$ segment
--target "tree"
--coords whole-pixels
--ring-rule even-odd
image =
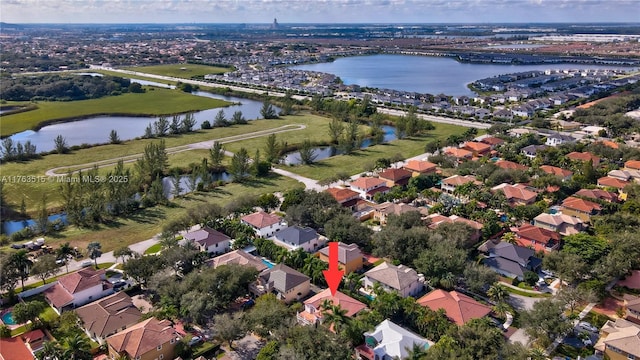
[[[351,318],[347,316],[347,310],[342,308],[341,308],[339,304],[335,305],[331,304],[322,306],[322,314],[324,319],[324,323],[331,328],[332,326],[336,333],[340,333],[344,326],[346,326],[351,319]]]
[[[36,355],[37,360],[53,360],[62,358],[62,349],[57,341],[47,341],[43,343],[42,349]]]
[[[603,258],[608,254],[610,249],[607,241],[601,238],[583,233],[566,236],[563,240],[564,244],[562,250],[564,252],[578,255],[582,260],[588,264],[595,264],[599,259]]]
[[[92,242],[88,244],[87,251],[87,255],[93,260],[94,260],[96,268],[98,267],[97,260],[102,254],[101,248],[101,244],[98,242]]]
[[[154,125],[155,135],[159,137],[163,137],[167,135],[167,133],[169,130],[169,123],[168,119],[164,116],[160,116],[159,119],[154,122]]]
[[[301,147],[299,151],[300,158],[302,163],[308,165],[313,163],[317,157],[317,156],[309,139],[305,139],[303,142]]]
[[[464,268],[467,256],[467,251],[453,247],[445,243],[438,243],[429,250],[422,251],[418,257],[414,262],[415,267],[420,273],[424,274],[426,278],[430,279],[432,284],[437,284],[447,273],[458,274],[462,273]]]
[[[47,304],[42,301],[36,300],[34,301],[24,302],[16,304],[12,310],[12,315],[15,322],[19,324],[27,323],[29,321],[35,323],[39,315],[43,310],[47,308]]]
[[[145,131],[143,137],[148,139],[151,138],[155,137],[155,133],[154,135],[152,124],[149,124],[145,129]]]
[[[564,281],[571,283],[578,279],[579,279],[586,270],[586,265],[579,255],[578,255],[561,251],[559,252],[553,252],[546,254],[543,260],[543,268],[553,271],[559,278],[561,287]]]
[[[369,245],[370,238],[373,232],[372,230],[364,226],[355,218],[351,215],[347,214],[339,214],[334,217],[325,224],[325,231],[328,238],[335,241],[339,241],[348,244],[356,243],[361,247],[365,247]]]
[[[66,271],[68,274],[68,262],[70,258],[72,258],[75,253],[75,250],[71,247],[69,242],[67,242],[60,245],[56,252],[57,259],[62,260],[64,263],[66,267]]]
[[[270,134],[267,138],[265,144],[265,152],[268,162],[275,163],[279,162],[280,155],[281,151],[279,146],[277,142],[276,134]]]
[[[498,275],[488,267],[472,263],[466,265],[463,274],[465,283],[468,289],[473,292],[482,292],[486,291],[488,286],[498,281]]]
[[[262,107],[260,111],[261,116],[265,119],[276,119],[279,117],[278,116],[274,108],[270,102],[265,100]]]
[[[11,254],[9,260],[9,265],[7,265],[13,269],[9,269],[9,272],[17,274],[17,275],[20,280],[24,292],[24,282],[29,276],[30,271],[29,270],[33,263],[29,258],[27,250],[20,250]]]
[[[280,201],[278,197],[272,193],[267,193],[259,196],[257,200],[257,204],[266,211],[274,210],[280,205]]]
[[[214,121],[213,126],[218,127],[226,127],[230,125],[229,121],[226,118],[224,111],[222,109],[217,112],[217,113],[214,119]]]
[[[56,261],[56,256],[52,254],[46,254],[39,257],[36,261],[31,268],[31,275],[33,276],[40,277],[43,281],[43,286],[47,278],[52,276],[59,272],[60,270]]]
[[[148,281],[156,272],[164,267],[165,263],[164,257],[156,256],[142,256],[142,257],[131,259],[124,264],[123,265],[123,269],[127,275],[143,286],[146,286]]]
[[[241,148],[238,152],[235,153],[232,159],[231,164],[229,168],[229,172],[235,182],[243,182],[247,180],[250,175],[250,160],[248,152],[245,148]]]
[[[508,299],[509,295],[505,287],[499,284],[495,284],[488,289],[487,294],[492,300],[499,303],[500,302],[504,302]]]
[[[91,352],[91,348],[90,344],[88,340],[85,336],[79,334],[65,339],[64,350],[63,355],[65,359],[74,360],[88,360],[93,358]]]
[[[64,154],[68,152],[68,147],[67,143],[65,139],[62,135],[58,135],[54,140],[54,146],[58,154]]]
[[[234,124],[247,124],[247,121],[244,117],[242,112],[240,111],[235,111],[232,115],[231,122]]]
[[[211,164],[214,168],[219,168],[221,165],[225,155],[225,151],[220,142],[216,141],[215,141],[209,151],[209,156]]]
[[[212,127],[211,123],[207,120],[204,120],[201,124],[201,129],[205,130],[209,129],[213,128]]]
[[[185,133],[187,133],[193,131],[193,127],[195,126],[196,122],[195,115],[194,117],[193,113],[187,113],[182,120],[181,125],[181,131]]]
[[[171,124],[169,126],[169,132],[172,134],[178,134],[182,132],[180,120],[180,118],[178,115],[174,115],[172,118]]]
[[[571,314],[581,305],[589,303],[596,302],[598,299],[595,293],[589,289],[578,287],[564,287],[557,295],[557,299],[567,308],[570,310]]]
[[[246,332],[244,320],[241,314],[237,314],[233,315],[226,313],[214,316],[214,321],[216,332],[216,337],[221,341],[226,341],[231,349],[233,350],[233,341],[242,338]]]
[[[116,258],[122,258],[122,263],[125,263],[126,258],[131,257],[132,257],[134,253],[133,252],[128,246],[123,246],[114,250],[113,254]]]
[[[173,168],[171,171],[170,182],[171,180],[173,198],[176,199],[180,196],[182,191],[181,182],[182,178],[180,169],[178,168]]]
[[[111,144],[117,144],[121,143],[121,141],[116,130],[114,129],[110,131],[109,140]]]
[[[247,315],[247,320],[251,329],[261,336],[267,336],[270,332],[289,324],[291,313],[290,309],[276,298],[275,294],[268,294],[260,296],[256,301],[256,304]]]
[[[552,299],[544,299],[534,303],[532,310],[522,312],[522,321],[525,326],[528,335],[538,340],[541,345],[546,346],[558,336],[571,329],[572,324],[564,315],[564,305],[559,301]]]
[[[352,359],[353,353],[348,343],[337,335],[328,331],[324,327],[302,326],[294,326],[286,328],[281,328],[278,337],[284,338],[280,348],[278,359],[303,359],[326,360],[347,360]]]
[[[344,130],[344,125],[342,121],[336,118],[333,118],[329,124],[328,130],[331,141],[331,143],[337,144]]]

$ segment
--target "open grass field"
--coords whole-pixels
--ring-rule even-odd
[[[127,70],[135,71],[166,76],[190,79],[194,77],[201,76],[208,74],[219,74],[231,71],[233,69],[229,68],[194,64],[171,64],[167,65],[159,65],[149,66],[133,67],[123,68]]]
[[[434,123],[436,129],[431,131],[426,135],[409,139],[396,140],[386,144],[376,145],[356,152],[350,155],[341,155],[332,157],[315,163],[311,165],[291,166],[283,167],[284,169],[309,178],[320,180],[332,177],[341,172],[345,172],[351,175],[363,172],[368,163],[373,163],[380,158],[389,158],[399,153],[405,158],[412,157],[424,153],[425,144],[436,139],[445,139],[452,134],[461,134],[467,129],[461,126],[437,123]]]
[[[151,89],[147,87],[147,93],[128,93],[117,96],[111,96],[98,99],[64,102],[37,102],[37,109],[7,116],[2,116],[0,134],[4,136],[30,129],[36,128],[43,123],[66,119],[108,114],[127,114],[155,116],[181,113],[192,111],[209,109],[228,105],[226,101],[193,95],[177,90],[155,88]]]

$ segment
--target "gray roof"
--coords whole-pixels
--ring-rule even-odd
[[[412,284],[414,282],[418,280],[417,272],[413,269],[403,265],[396,266],[387,262],[383,262],[383,263],[368,271],[364,275],[374,280],[387,285],[388,286],[401,291]]]
[[[524,247],[515,245],[505,242],[501,242],[494,247],[489,251],[497,256],[522,264],[525,267],[529,262],[530,258],[535,256],[535,251],[529,248]]]
[[[292,226],[281,230],[275,233],[274,237],[279,240],[287,244],[300,245],[307,243],[319,237],[318,233],[314,230],[308,227],[302,228],[298,226]]]
[[[338,250],[338,261],[341,263],[346,264],[354,259],[362,256],[362,252],[356,244],[346,244],[339,241]],[[319,250],[319,252],[325,255],[325,256],[329,256],[329,245]]]
[[[537,151],[539,151],[547,148],[547,146],[543,145],[528,145],[530,146],[523,147],[521,150],[521,151],[533,154],[537,154]]]
[[[260,274],[261,280],[266,284],[271,284],[272,287],[283,293],[288,291],[305,282],[310,281],[309,277],[283,264],[279,264]]]
[[[572,142],[576,140],[571,136],[558,133],[555,133],[550,135],[549,134],[548,138],[554,138],[559,139],[563,141]]]
[[[512,274],[520,278],[524,278],[524,272],[528,271],[528,269],[522,266],[518,263],[505,258],[497,257],[488,258],[483,261],[485,265],[502,271],[509,274]]]
[[[184,238],[194,241],[201,245],[208,247],[215,244],[230,240],[230,237],[222,233],[208,227],[203,227],[202,229],[184,234]]]

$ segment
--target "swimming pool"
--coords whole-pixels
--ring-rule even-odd
[[[261,261],[269,268],[273,268],[275,264],[269,261],[264,258],[261,258]]]
[[[16,323],[13,318],[12,315],[12,311],[10,310],[1,315],[1,321],[6,325],[16,325]]]

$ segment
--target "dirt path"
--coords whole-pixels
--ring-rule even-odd
[[[218,141],[222,144],[260,137],[268,135],[292,131],[302,130],[306,128],[306,125],[300,124],[289,124],[274,129],[262,130],[250,133],[231,136],[223,138],[204,141],[168,148],[166,150],[168,155],[196,149],[210,149],[214,142]],[[72,174],[81,171],[86,171],[91,169],[96,165],[100,168],[116,165],[121,159],[124,163],[134,162],[144,155],[140,153],[131,155],[123,156],[110,159],[69,166],[57,167],[46,171],[45,175],[50,177],[59,176],[64,176],[68,174],[68,169],[73,168]],[[225,152],[227,156],[233,156],[232,152]]]

